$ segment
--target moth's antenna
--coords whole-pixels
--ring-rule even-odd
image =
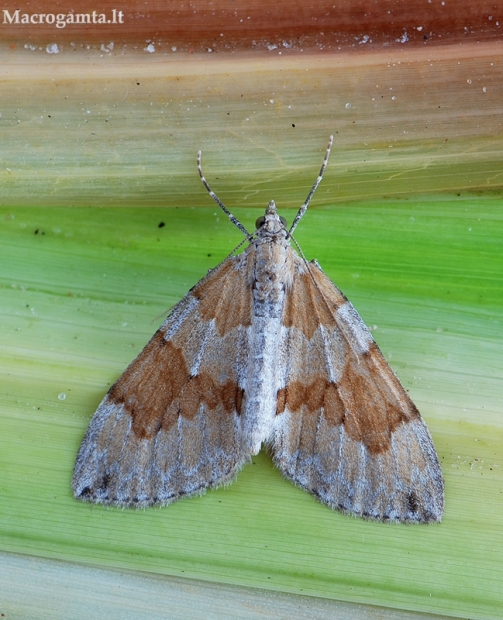
[[[244,227],[235,216],[234,217],[217,196],[211,189],[203,174],[201,164],[201,158],[202,152],[198,150],[197,159],[197,165],[200,177],[202,182],[209,194],[215,201],[228,217],[231,222],[243,232],[249,240],[252,236]]]
[[[311,200],[323,177],[323,175],[327,165],[331,149],[333,142],[333,135],[331,135],[328,144],[325,156],[318,176],[307,198],[304,203],[299,210],[295,218],[289,231],[290,236],[297,226],[299,222],[305,213]]]

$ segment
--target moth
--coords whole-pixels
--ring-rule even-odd
[[[144,507],[170,504],[183,497],[198,495],[233,480],[241,468],[265,445],[283,476],[331,508],[368,519],[396,522],[437,522],[443,517],[444,485],[440,464],[430,435],[420,413],[383,356],[367,327],[346,297],[324,273],[316,261],[308,262],[290,246],[290,240],[322,179],[333,141],[331,136],[318,177],[289,229],[272,200],[251,234],[230,212],[210,188],[202,172],[200,151],[196,162],[202,183],[233,224],[242,231],[249,246],[239,255],[232,254],[200,280],[173,309],[151,340],[106,394],[92,419],[78,452],[73,477],[74,497],[80,500],[122,507]]]

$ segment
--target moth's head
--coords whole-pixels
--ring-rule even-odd
[[[262,231],[271,234],[277,234],[282,230],[287,232],[287,222],[285,218],[277,214],[277,210],[275,202],[272,200],[266,209],[265,215],[258,218],[255,223],[257,231]]]

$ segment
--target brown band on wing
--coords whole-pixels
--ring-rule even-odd
[[[240,326],[248,327],[251,323],[251,313],[252,309],[251,290],[247,283],[245,274],[236,268],[236,263],[234,259],[229,259],[222,264],[217,273],[211,274],[194,287],[192,293],[194,297],[200,300],[199,313],[204,322],[214,319],[219,335],[222,336]],[[225,300],[225,308],[222,301]]]
[[[133,431],[139,438],[148,438],[157,433],[161,426],[163,420],[163,416],[184,385],[190,377],[181,349],[176,348],[171,342],[165,340],[162,332],[158,331],[132,364],[127,369],[110,390],[108,396],[114,403],[123,405],[125,411],[133,417]]]
[[[337,290],[333,288],[330,293],[330,300],[327,304],[317,287],[319,283],[316,277],[316,284],[313,279],[315,273],[314,266],[309,265],[311,272],[297,273],[291,290],[286,297],[282,320],[284,326],[288,328],[292,326],[302,331],[307,338],[311,339],[320,324],[324,326],[334,326],[335,322],[333,306],[336,310],[345,300],[338,305],[332,301]]]
[[[384,357],[377,344],[374,342],[369,346],[368,359],[368,363],[372,365],[372,370],[373,374],[382,378],[382,385],[387,387],[389,391],[393,395],[395,402],[399,401],[407,420],[412,420],[422,418],[419,411],[400,381],[391,368]]]
[[[320,377],[306,385],[297,380],[292,382],[278,391],[277,414],[281,414],[287,409],[293,413],[302,411],[303,415],[311,415],[323,408],[323,413],[328,424],[335,426],[343,424],[345,431],[349,437],[364,444],[370,453],[377,454],[386,451],[390,448],[392,434],[399,425],[418,418],[420,414],[401,384],[383,359],[378,347],[373,345],[365,361],[354,359],[346,364],[340,380],[337,384]]]
[[[224,413],[231,414],[235,412],[240,415],[243,396],[244,391],[233,382],[228,380],[224,386],[214,381],[208,373],[202,373],[198,375],[191,377],[187,384],[183,387],[179,398],[180,408],[180,415],[187,419],[193,419],[198,412],[200,407],[204,403],[210,410],[214,410],[222,408]]]
[[[292,381],[285,388],[281,388],[278,392],[277,399],[277,415],[283,413],[287,407],[290,412],[295,412],[300,410],[302,406],[306,406],[306,413],[311,414],[323,407],[325,416],[328,422],[334,426],[342,423],[344,419],[342,402],[338,394],[336,385],[328,380],[322,378],[318,378],[308,385],[305,385],[299,381]]]
[[[337,386],[333,383],[329,381],[324,396],[324,413],[327,423],[331,426],[339,426],[344,422],[345,408],[338,391]]]
[[[244,395],[244,390],[238,386],[235,382],[228,380],[225,384],[221,386],[221,400],[225,413],[231,413],[235,411],[239,416],[241,414]]]
[[[169,341],[165,340],[162,332],[158,331],[144,349],[109,391],[108,399],[118,405],[123,405],[124,411],[133,417],[132,430],[138,438],[151,438],[162,428],[167,432],[176,422],[179,415],[191,419],[196,415],[202,402],[213,410],[221,407],[225,413],[240,412],[243,398],[243,390],[230,380],[222,385],[214,381],[209,375],[204,373],[191,377],[181,349],[176,347]]]
[[[335,314],[338,309],[348,301],[347,298],[333,283],[323,272],[318,265],[311,262],[309,265],[309,269],[311,274],[314,279],[324,301],[324,305],[327,306],[331,314]]]

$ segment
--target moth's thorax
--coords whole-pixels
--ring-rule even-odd
[[[288,233],[283,223],[277,213],[275,204],[272,200],[266,209],[264,222],[258,230],[249,250],[255,254],[254,260],[250,261],[252,269],[249,275],[255,300],[275,302],[279,301],[283,298],[285,290],[290,288],[293,279],[295,254],[290,245],[288,238]]]

